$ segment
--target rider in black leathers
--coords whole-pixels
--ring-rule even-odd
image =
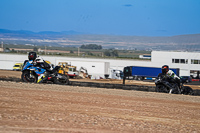
[[[170,83],[176,83],[178,85],[179,89],[181,88],[180,85],[180,78],[171,70],[169,70],[169,66],[168,65],[164,65],[163,67],[162,65],[162,73],[161,73],[157,76],[160,77],[164,80]],[[171,94],[174,90],[174,87],[173,89],[172,87],[170,92]]]

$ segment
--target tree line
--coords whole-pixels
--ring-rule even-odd
[[[81,47],[79,48],[86,49],[99,50],[103,49],[102,48],[102,46],[100,45],[93,44],[89,44],[87,45],[81,45]]]
[[[118,50],[111,49],[107,49],[102,51],[104,56],[111,57],[119,57],[119,53]],[[99,50],[102,50],[102,46],[100,45],[93,44],[90,44],[86,45],[81,45],[81,47],[79,48],[84,49]],[[21,52],[19,51],[15,51],[14,49],[10,50],[10,48],[6,47],[5,50],[5,52],[14,52],[12,53]],[[84,53],[91,56],[95,56],[96,55],[92,53],[92,51]],[[36,47],[33,47],[33,51],[38,52],[38,49],[40,48]],[[74,52],[74,50],[70,50],[70,54],[73,54]]]

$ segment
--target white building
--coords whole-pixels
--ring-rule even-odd
[[[87,58],[68,57],[58,56],[43,56],[42,55],[43,59],[50,61],[51,63],[56,65],[61,61],[67,62],[72,65],[76,65],[78,70],[81,66],[87,68],[89,74],[92,75],[98,75],[102,77],[105,76],[103,75],[109,71],[105,69],[112,69],[123,70],[124,67],[129,66],[136,66],[157,67],[162,67],[162,65],[169,65],[170,68],[179,68],[180,70],[180,76],[188,76],[193,75],[194,77],[199,76],[200,68],[200,53],[194,52],[181,52],[161,51],[152,51],[151,56],[151,61],[149,60],[134,60],[114,59],[107,59]],[[0,69],[8,69],[12,70],[13,65],[16,63],[22,63],[29,58],[28,57],[27,55],[6,54],[0,54]]]
[[[188,76],[193,75],[195,78],[198,74],[199,76],[200,68],[200,53],[194,52],[178,52],[160,51],[152,51],[151,56],[151,62],[156,65],[163,64],[169,65],[172,68],[180,68],[180,76]]]

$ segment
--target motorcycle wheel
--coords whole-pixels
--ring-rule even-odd
[[[194,95],[194,92],[192,88],[188,86],[184,86],[183,89],[182,94],[187,95]]]
[[[32,74],[31,78],[30,76],[30,72],[28,71],[24,71],[26,72],[22,72],[21,78],[23,82],[36,83],[37,83],[37,76],[34,74]]]
[[[174,91],[171,93],[176,94],[181,94],[181,92],[179,88],[176,84],[173,85]]]
[[[155,91],[158,92],[165,93],[169,93],[168,89],[164,86],[162,85],[156,85]]]

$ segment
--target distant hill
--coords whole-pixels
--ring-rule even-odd
[[[31,44],[40,45],[63,46],[71,46],[78,47],[82,45],[83,44],[93,44],[102,45],[104,49],[105,48],[128,49],[152,50],[169,50],[200,51],[200,34],[193,34],[183,35],[158,37],[140,36],[126,36],[106,35],[86,34],[74,31],[67,31],[59,32],[47,31],[35,32],[23,30],[16,30],[18,31],[4,29],[0,29],[0,41],[3,41],[5,45],[6,43],[11,44]]]
[[[6,36],[13,37],[27,38],[31,38],[30,37],[41,39],[49,38],[49,36],[56,36],[54,37],[69,35],[74,35],[81,34],[81,33],[74,31],[64,31],[60,32],[48,31],[35,32],[24,30],[14,30],[0,29],[0,35],[4,36],[5,38]]]

